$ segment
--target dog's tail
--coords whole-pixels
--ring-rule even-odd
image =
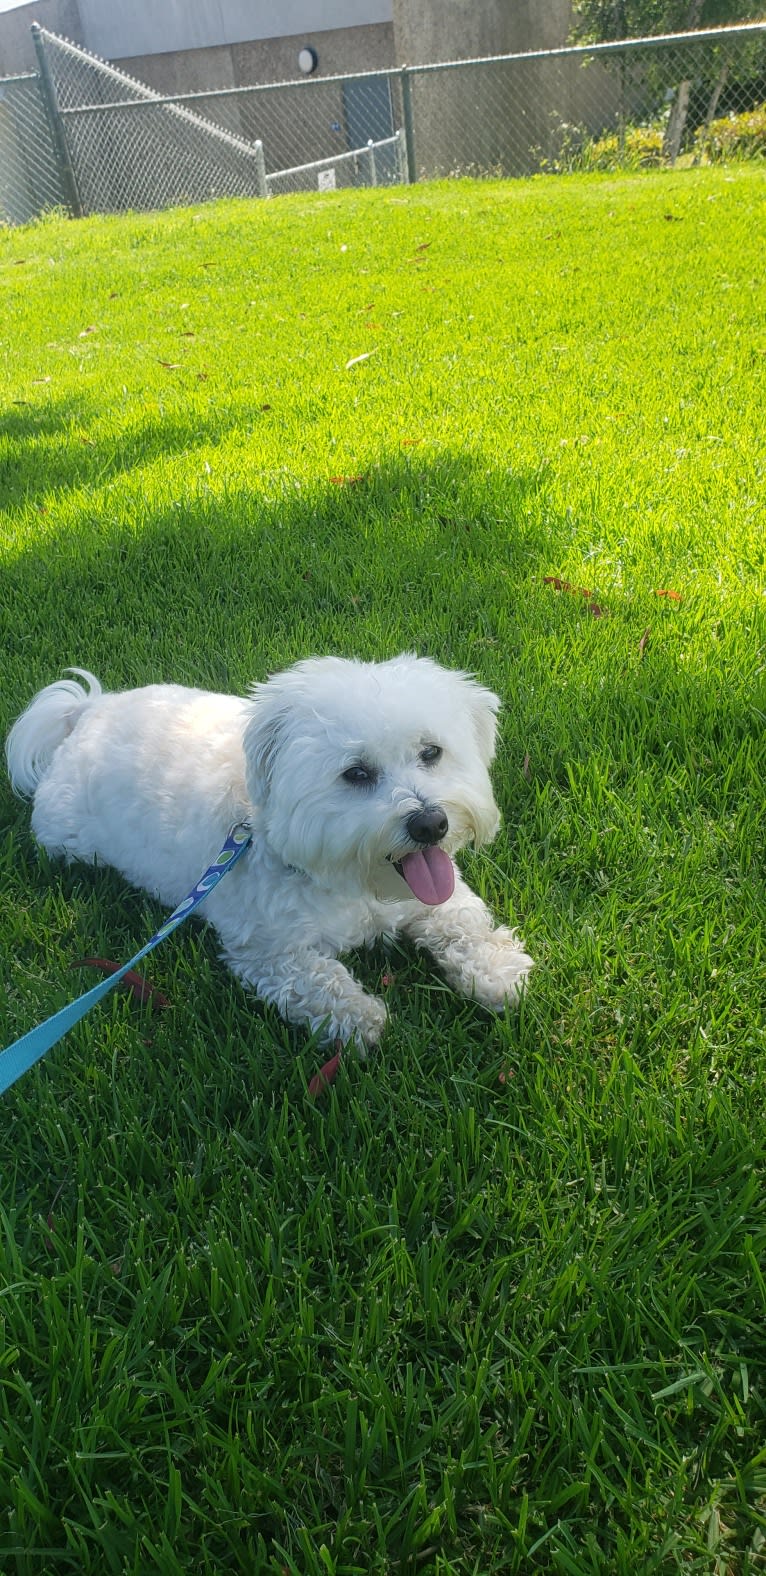
[[[14,793],[31,797],[48,770],[54,754],[75,725],[83,709],[102,694],[102,687],[96,678],[85,670],[70,668],[68,672],[76,674],[87,683],[87,690],[73,679],[62,679],[41,690],[12,727],[6,742],[6,760]]]

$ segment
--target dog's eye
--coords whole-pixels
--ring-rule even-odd
[[[377,774],[374,769],[361,763],[357,763],[346,770],[342,773],[343,780],[353,786],[358,787],[366,787],[374,785],[377,779]]]
[[[429,744],[422,749],[419,757],[422,764],[429,766],[436,764],[442,757],[443,751],[440,746],[433,744]]]

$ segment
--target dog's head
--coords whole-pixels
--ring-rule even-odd
[[[468,843],[480,844],[495,835],[499,819],[488,774],[495,743],[498,698],[465,674],[446,670],[431,660],[407,655],[379,664],[327,658],[307,660],[253,688],[253,712],[244,735],[247,786],[261,832],[283,863],[307,872],[322,885],[350,895],[366,894],[386,900],[413,897],[434,905],[449,898],[455,881],[450,856]]]

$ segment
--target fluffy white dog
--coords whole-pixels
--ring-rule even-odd
[[[254,687],[247,700],[168,684],[109,694],[84,670],[72,669],[89,687],[66,678],[43,689],[11,729],[6,748],[13,789],[34,798],[32,826],[38,841],[52,853],[113,866],[130,882],[175,907],[220,849],[233,822],[249,821],[253,845],[205,901],[205,915],[222,940],[224,958],[236,975],[289,1019],[333,1039],[365,1045],[377,1042],[387,1021],[385,1003],[365,992],[338,956],[384,934],[403,934],[433,954],[450,984],[493,1010],[515,999],[532,963],[512,929],[495,927],[485,904],[468,888],[452,861],[457,849],[492,838],[500,822],[487,771],[494,753],[498,698],[470,677],[408,654],[379,664],[328,658],[306,660]]]

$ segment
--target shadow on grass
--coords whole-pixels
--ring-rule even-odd
[[[43,497],[49,505],[52,496],[83,487],[98,486],[158,460],[215,446],[236,428],[247,434],[267,419],[279,422],[279,410],[270,408],[266,413],[212,400],[205,410],[191,415],[188,407],[150,412],[136,395],[121,410],[121,425],[111,434],[103,433],[94,438],[90,435],[102,412],[91,407],[85,397],[72,397],[40,403],[18,401],[3,413],[4,455],[0,455],[0,475],[4,508],[9,511],[37,505]]]
[[[517,616],[512,590],[549,551],[542,476],[490,473],[463,455],[442,455],[437,459],[386,457],[358,481],[300,483],[285,472],[272,481],[254,472],[253,488],[212,489],[201,482],[136,527],[124,502],[109,505],[111,519],[92,512],[79,528],[56,529],[55,507],[41,522],[40,536],[6,565],[4,723],[38,682],[47,682],[69,663],[92,667],[106,683],[126,686],[164,679],[238,688],[301,655],[330,651],[379,658],[409,646],[460,666],[480,666],[482,653]]]

